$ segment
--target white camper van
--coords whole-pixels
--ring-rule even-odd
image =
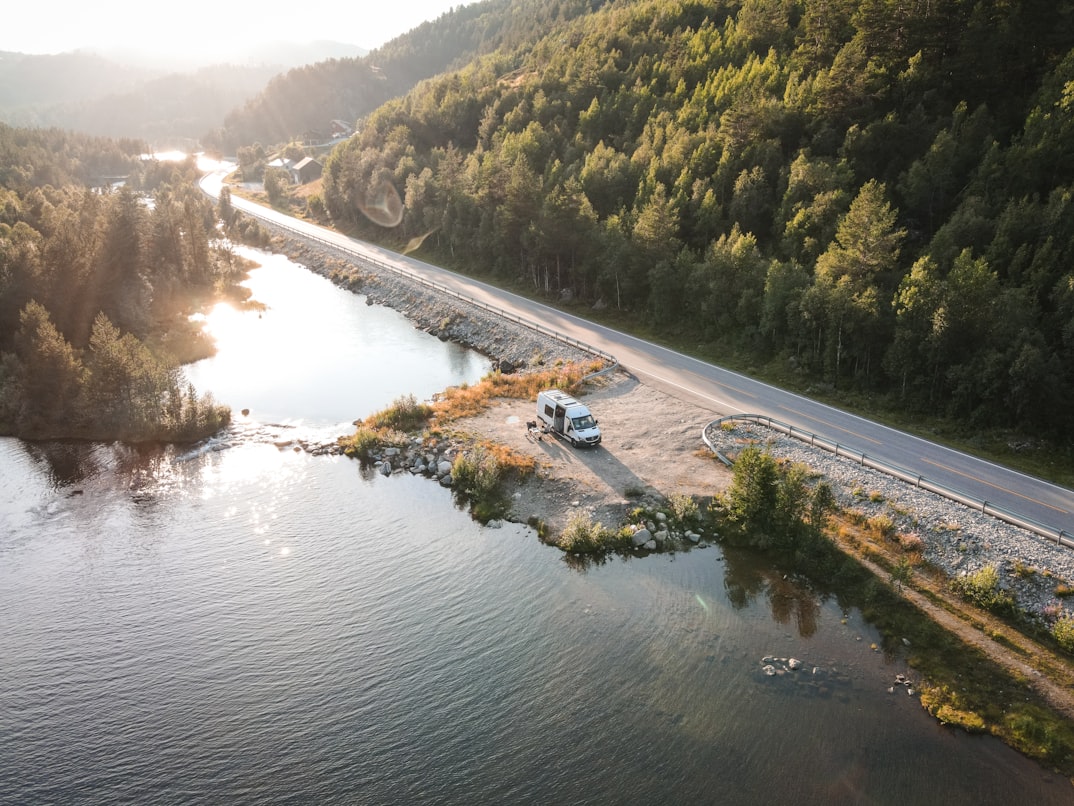
[[[570,441],[573,446],[586,445],[595,446],[601,442],[601,433],[596,421],[588,408],[563,391],[555,389],[542,391],[538,395],[536,404],[538,419],[547,431]]]

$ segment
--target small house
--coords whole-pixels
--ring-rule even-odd
[[[321,177],[323,169],[322,164],[312,157],[306,157],[292,166],[290,170],[293,183],[301,185],[314,181]]]

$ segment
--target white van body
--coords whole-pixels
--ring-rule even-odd
[[[555,389],[542,391],[538,394],[536,406],[538,418],[547,431],[568,440],[575,446],[584,445],[595,446],[601,443],[601,433],[596,421],[588,408],[563,391]]]

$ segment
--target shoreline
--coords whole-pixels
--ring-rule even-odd
[[[759,442],[776,457],[805,464],[831,484],[841,506],[864,521],[879,517],[890,518],[898,531],[911,534],[928,568],[918,569],[900,594],[952,634],[982,651],[1010,673],[1025,679],[1066,719],[1074,721],[1074,684],[1069,661],[1051,652],[1045,674],[1033,660],[1035,642],[981,610],[958,600],[949,592],[938,597],[936,580],[926,578],[931,568],[950,579],[992,563],[1001,573],[1001,585],[1034,620],[1065,608],[1056,587],[1074,583],[1074,552],[1055,546],[1030,533],[865,468],[770,433],[746,433],[739,428],[713,435],[732,453],[747,440]],[[682,492],[703,500],[719,494],[730,483],[731,472],[718,462],[701,439],[701,429],[723,412],[705,409],[650,388],[621,369],[588,385],[583,398],[601,423],[605,443],[597,449],[575,449],[550,437],[537,443],[526,438],[525,421],[533,419],[532,402],[497,398],[483,414],[452,422],[453,438],[449,453],[487,439],[534,456],[538,471],[512,491],[511,520],[541,523],[560,531],[577,511],[613,529],[623,524],[631,508]],[[396,275],[386,276],[375,269],[288,236],[275,236],[273,246],[300,264],[375,303],[400,311],[420,329],[475,349],[495,361],[506,360],[516,369],[591,359],[591,355],[451,298],[447,300]],[[890,576],[869,549],[857,550],[846,541],[834,540],[839,548],[871,571],[884,584]]]
[[[831,482],[841,506],[869,517],[889,516],[898,530],[919,537],[925,557],[952,577],[996,563],[1020,606],[1040,616],[1060,602],[1053,592],[1060,583],[1074,587],[1074,553],[1017,527],[846,460],[816,450],[757,425],[738,424],[732,430],[710,429],[707,435],[731,454],[747,441],[760,442],[776,456],[805,464]],[[400,277],[362,266],[287,235],[274,237],[274,246],[296,262],[377,304],[396,309],[424,331],[469,347],[496,361],[507,361],[520,371],[560,362],[582,362],[593,356],[455,299],[445,299]],[[667,433],[688,420],[689,444],[669,443],[665,447],[710,455],[701,438],[701,429],[723,413],[648,388],[621,369],[612,375],[649,392],[648,398],[623,402],[616,415],[619,420],[629,420],[631,409],[662,412],[658,427],[645,422],[613,423],[605,430],[612,440],[599,450],[609,451],[618,435],[626,450],[620,461],[627,463],[647,439],[667,441]],[[516,428],[501,428],[490,415],[455,424],[460,428],[479,429],[485,436],[506,440],[511,447],[527,451],[524,424],[533,417],[532,404],[518,406],[500,400],[501,416],[516,419]],[[723,491],[730,479],[730,471],[702,460],[700,466],[678,457],[692,467],[680,482],[706,496]],[[630,471],[643,488],[666,495],[661,478],[678,477],[673,460],[662,467]],[[598,390],[612,388],[620,381],[596,379],[585,397],[598,419],[607,418],[599,400],[589,396]],[[693,483],[701,469],[714,475],[711,483]],[[555,465],[545,465],[543,476],[550,479]],[[653,456],[639,456],[640,463],[657,461]],[[576,463],[585,463],[583,448]]]

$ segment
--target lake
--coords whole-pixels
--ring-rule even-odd
[[[487,359],[417,331],[394,311],[376,307],[279,257],[267,257],[248,282],[265,312],[217,310],[208,319],[220,342],[220,354],[191,368],[194,383],[236,409],[250,408],[231,432],[192,449],[143,449],[103,444],[0,442],[0,803],[743,803],[1070,803],[1071,785],[994,740],[940,727],[905,690],[888,693],[896,674],[914,674],[901,657],[874,650],[879,635],[856,611],[769,566],[763,558],[714,546],[577,567],[521,524],[489,529],[473,522],[435,482],[405,474],[384,477],[340,456],[310,456],[290,443],[299,434],[333,435],[406,393],[424,399],[448,385],[476,381],[489,367]],[[764,675],[761,660],[766,656],[801,659],[808,674]]]

